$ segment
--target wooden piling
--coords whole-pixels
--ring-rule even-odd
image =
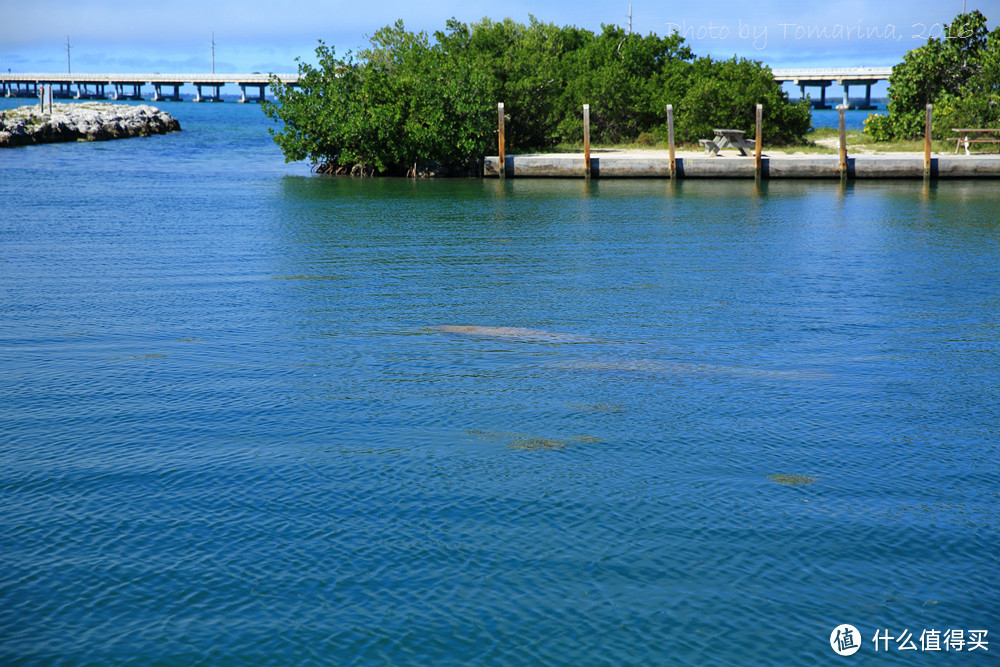
[[[505,107],[504,103],[498,103],[498,140],[499,170],[499,178],[504,180],[505,176]]]
[[[759,179],[762,175],[762,104],[756,104],[756,121],[755,144],[755,164],[756,178]]]
[[[926,107],[925,133],[924,142],[924,178],[929,179],[931,175],[931,144],[932,122],[932,104],[927,104]]]
[[[673,109],[671,104],[666,104],[668,135],[669,163],[669,171],[671,180],[676,178],[676,166],[675,147],[674,130]]]
[[[591,175],[590,138],[590,115],[589,104],[583,104],[583,125],[584,147],[585,173],[585,177],[589,179]]]
[[[838,106],[839,126],[839,161],[840,175],[842,180],[846,180],[848,175],[848,167],[847,156],[846,139],[845,110],[843,106]]]

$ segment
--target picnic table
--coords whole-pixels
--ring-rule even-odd
[[[1000,143],[1000,136],[996,136],[1000,131],[1000,129],[971,129],[967,128],[959,129],[954,128],[951,130],[959,135],[956,139],[956,146],[955,153],[958,153],[959,148],[964,146],[966,155],[970,155],[970,144],[981,143]]]
[[[705,139],[699,140],[699,143],[705,147],[706,153],[718,155],[720,150],[727,148],[736,148],[742,156],[747,156],[747,150],[754,150],[754,140],[745,138],[745,132],[739,130],[727,129],[714,129],[715,138],[711,140]]]

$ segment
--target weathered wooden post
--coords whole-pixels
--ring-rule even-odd
[[[666,104],[668,135],[669,165],[670,176],[671,180],[676,178],[676,168],[675,149],[674,130],[673,109],[671,104]]]
[[[499,162],[498,166],[500,179],[505,179],[505,117],[505,107],[504,103],[498,103],[498,156]]]
[[[846,181],[848,174],[847,152],[846,143],[845,114],[845,110],[843,106],[838,106],[839,124],[839,164],[841,180]]]
[[[583,104],[583,125],[585,172],[585,176],[588,180],[591,176],[590,140],[590,119],[589,104]]]
[[[755,170],[756,178],[760,179],[762,175],[762,104],[756,104],[756,121],[755,144]]]
[[[924,143],[924,178],[929,179],[931,175],[931,144],[932,122],[932,104],[926,104],[926,111],[925,132]]]

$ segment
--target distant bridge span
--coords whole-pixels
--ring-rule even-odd
[[[854,85],[866,85],[865,103],[856,105],[856,109],[874,108],[871,104],[871,86],[879,81],[888,80],[891,73],[892,67],[847,67],[839,68],[772,69],[775,80],[781,82],[789,81],[799,86],[802,97],[805,97],[805,86],[821,87],[821,99],[812,101],[815,108],[830,108],[826,103],[826,89],[830,84],[836,83],[843,86],[843,107],[849,107],[849,86]]]
[[[198,90],[194,101],[221,101],[219,89],[226,84],[238,84],[244,93],[241,102],[263,100],[271,75],[254,72],[249,74],[106,74],[12,73],[0,74],[0,95],[8,97],[37,97],[39,86],[54,85],[54,97],[81,99],[107,99],[106,88],[111,87],[111,99],[142,99],[141,86],[152,85],[154,89],[152,100],[180,100],[179,87],[188,83]],[[804,98],[806,86],[821,88],[821,98],[812,103],[818,108],[826,108],[826,88],[834,83],[844,86],[843,104],[848,105],[849,85],[866,85],[865,102],[858,108],[871,108],[870,89],[872,84],[889,78],[892,67],[847,67],[832,68],[772,69],[773,77],[779,82],[789,81],[799,86]],[[278,79],[289,85],[298,85],[299,74],[277,74]],[[247,87],[258,89],[257,97],[247,97]],[[214,89],[214,95],[202,95],[202,88]],[[164,93],[164,88],[172,88],[172,94]]]
[[[103,74],[12,73],[0,74],[0,95],[7,97],[37,97],[39,88],[46,85],[59,86],[53,90],[54,97],[80,99],[107,99],[105,87],[112,87],[111,99],[142,99],[141,86],[152,85],[154,89],[153,101],[165,100],[180,100],[179,86],[190,84],[198,90],[194,101],[221,101],[220,88],[228,83],[239,85],[244,93],[240,102],[263,100],[271,75],[256,72],[249,74]],[[277,78],[287,85],[298,85],[298,74],[276,74]],[[247,87],[259,89],[256,98],[247,98]],[[202,88],[214,89],[214,95],[202,95]],[[173,88],[172,94],[164,93],[163,88]],[[75,86],[77,90],[75,96],[71,88]]]

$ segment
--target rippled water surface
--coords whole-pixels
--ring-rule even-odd
[[[1000,636],[1000,363],[1000,183],[861,182],[857,183],[705,181],[425,181],[328,179],[282,161],[256,106],[166,104],[186,129],[180,134],[107,143],[46,146],[0,152],[0,554],[0,658],[5,664],[282,665],[481,665],[820,664],[838,659],[828,643],[834,626],[851,622],[863,632],[867,657],[903,664],[979,664],[1000,653],[1000,639],[976,653],[873,652],[875,630],[985,629]]]

